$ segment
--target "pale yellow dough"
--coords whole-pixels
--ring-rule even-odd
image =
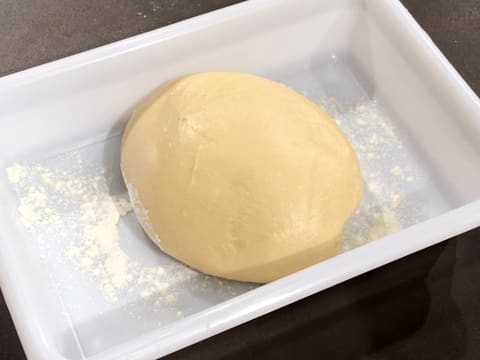
[[[208,72],[183,77],[165,85],[135,111],[124,133],[121,152],[121,167],[135,211],[141,224],[149,236],[164,252],[202,272],[231,279],[261,283],[272,281],[335,255],[342,236],[343,225],[358,206],[362,192],[362,180],[358,161],[350,144],[334,121],[318,106],[284,85],[248,74],[221,72]]]

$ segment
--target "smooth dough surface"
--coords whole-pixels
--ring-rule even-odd
[[[358,160],[350,144],[334,121],[319,107],[291,89],[278,83],[248,74],[223,72],[210,72],[190,75],[170,82],[163,86],[135,111],[124,133],[121,152],[121,167],[137,217],[148,235],[164,252],[202,272],[230,279],[262,283],[274,280],[335,255],[342,238],[342,228],[361,200],[362,182]]]

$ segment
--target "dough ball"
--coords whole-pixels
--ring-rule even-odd
[[[164,252],[202,272],[230,279],[261,283],[272,281],[335,255],[342,238],[342,227],[358,205],[362,194],[362,180],[358,161],[350,144],[334,121],[318,106],[286,86],[263,78],[241,73],[209,72],[182,77],[165,85],[135,111],[124,133],[121,152],[121,166],[135,212],[146,233]]]

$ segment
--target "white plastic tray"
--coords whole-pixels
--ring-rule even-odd
[[[119,135],[134,106],[160,84],[179,75],[204,70],[230,70],[250,72],[287,83],[330,111],[350,138],[359,155],[367,190],[362,205],[347,226],[343,254],[280,280],[261,287],[219,280],[191,272],[153,248],[139,229],[131,212],[118,223],[119,247],[138,264],[136,272],[161,266],[172,271],[161,274],[175,296],[175,307],[168,300],[155,307],[151,298],[128,288],[113,301],[100,292],[97,278],[73,265],[65,251],[76,239],[75,223],[69,223],[78,203],[70,202],[55,209],[66,222],[61,233],[50,226],[28,229],[21,223],[18,207],[26,191],[39,185],[38,173],[28,177],[21,185],[10,182],[2,169],[0,179],[0,285],[29,359],[150,359],[159,357],[370,270],[480,225],[480,104],[478,99],[398,1],[370,0],[253,0],[0,79],[0,169],[19,163],[29,167],[48,168],[56,174],[69,173],[94,182],[116,197],[126,196],[118,169]]]

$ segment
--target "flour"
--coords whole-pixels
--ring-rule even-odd
[[[58,243],[54,245],[64,249],[62,256],[75,270],[85,274],[96,282],[98,288],[107,302],[116,302],[124,296],[147,298],[155,298],[155,306],[174,306],[178,298],[170,285],[180,281],[185,281],[199,274],[179,264],[166,269],[162,266],[146,267],[128,256],[121,246],[119,240],[118,225],[120,218],[129,214],[132,210],[132,206],[125,196],[113,196],[109,194],[108,173],[104,168],[88,169],[79,155],[70,155],[68,161],[73,162],[72,169],[68,171],[36,163],[28,165],[15,164],[6,169],[8,179],[18,195],[19,201],[17,209],[20,223],[38,238],[38,250],[42,258],[46,258],[56,238]]]
[[[114,202],[114,204],[120,216],[123,216],[127,214],[131,211],[132,211],[132,206],[128,200],[121,198],[120,199],[116,199]]]
[[[70,245],[67,249],[67,257],[81,270],[94,276],[100,284],[103,293],[109,300],[116,300],[118,296],[117,292],[125,289],[132,280],[130,269],[129,259],[119,246],[117,226],[120,216],[126,215],[129,211],[124,199],[114,199],[106,193],[99,193],[92,196],[84,196],[85,201],[80,207],[81,241]]]
[[[12,184],[16,184],[23,180],[25,177],[27,172],[24,166],[23,166],[16,164],[7,169],[7,176],[9,180]]]
[[[21,198],[20,204],[18,208],[23,223],[27,228],[31,228],[41,221],[47,220],[43,217],[48,213],[44,210],[46,203],[47,196],[44,189],[36,187],[33,187],[28,190],[27,195]]]
[[[402,174],[402,170],[399,166],[395,166],[391,168],[390,172],[392,175],[399,176]]]
[[[409,165],[410,161],[406,158],[403,139],[391,118],[378,104],[375,98],[363,98],[353,106],[342,106],[333,98],[325,98],[318,101],[337,122],[350,140],[356,152],[360,162],[365,185],[364,197],[359,208],[346,225],[342,252],[399,231],[405,227],[417,221],[414,207],[406,196],[408,187],[415,186],[415,177]]]

